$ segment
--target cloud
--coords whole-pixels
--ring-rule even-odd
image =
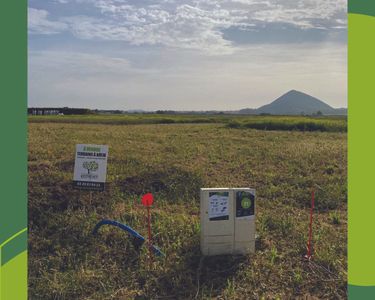
[[[311,28],[328,30],[334,28],[335,25],[346,23],[346,7],[347,3],[346,0],[320,0],[278,1],[275,0],[270,3],[269,9],[259,10],[253,13],[253,19],[265,23],[274,23],[274,22],[294,25],[303,29]]]
[[[135,57],[123,52],[102,54],[90,54],[65,50],[53,51],[30,51],[29,56],[29,106],[45,106],[49,105],[100,108],[129,109],[140,108],[149,110],[166,109],[188,110],[193,109],[237,109],[247,107],[256,107],[265,104],[290,89],[302,90],[326,101],[332,106],[346,106],[346,49],[338,45],[327,44],[324,46],[295,44],[291,47],[286,45],[277,47],[259,46],[245,46],[233,56],[206,56],[201,53],[169,50],[145,52],[136,51]],[[138,65],[134,60],[146,61],[146,65]]]
[[[33,106],[82,106],[95,108],[190,109],[236,109],[263,105],[290,89],[301,90],[323,99],[333,106],[346,106],[346,49],[345,45],[346,29],[346,0],[132,0],[29,0],[29,19],[29,104]],[[52,38],[51,34],[68,33]],[[43,34],[43,38],[34,38],[36,34]]]
[[[69,3],[69,0],[51,0],[53,1],[61,4],[65,4]]]
[[[47,11],[31,9],[31,21],[29,25],[31,33],[51,34],[60,32],[68,28],[77,38],[82,39],[112,41],[123,41],[133,45],[159,45],[171,48],[198,50],[208,54],[230,54],[238,50],[238,46],[230,35],[225,35],[226,30],[236,28],[240,29],[243,36],[251,36],[242,40],[250,40],[253,33],[267,34],[273,23],[287,28],[286,34],[293,28],[303,33],[306,30],[321,30],[327,32],[327,37],[331,31],[346,30],[346,0],[199,0],[153,0],[147,1],[133,0],[56,0],[61,5],[87,5],[97,10],[98,15],[84,15],[80,14],[60,17],[58,21],[49,21]],[[277,29],[277,35],[283,35],[283,31]]]
[[[68,29],[67,24],[59,21],[52,21],[48,20],[48,12],[45,10],[30,8],[28,8],[28,30],[29,34],[54,34],[59,33]]]
[[[70,77],[79,77],[83,75],[88,76],[95,74],[95,76],[105,73],[109,70],[111,74],[118,75],[130,70],[130,64],[128,60],[123,58],[105,56],[97,54],[92,54],[81,52],[57,51],[29,51],[30,63],[32,70],[37,69],[43,69],[43,72],[39,74],[40,76],[44,72],[66,72],[62,75],[67,75]]]
[[[89,17],[78,16],[63,19],[70,27],[73,34],[79,38],[86,39],[98,39],[105,40],[124,41],[134,45],[161,45],[173,48],[193,49],[203,51],[207,53],[214,53],[229,54],[233,52],[232,42],[224,39],[221,29],[230,27],[233,23],[233,19],[226,10],[219,10],[209,11],[205,10],[185,4],[177,6],[173,11],[169,11],[155,7],[139,8],[129,5],[121,5],[115,6],[109,2],[102,3],[96,3],[105,17],[100,19]]]

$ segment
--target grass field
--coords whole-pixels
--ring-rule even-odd
[[[225,124],[231,128],[240,128],[244,129],[248,128],[268,130],[282,130],[305,131],[316,131],[343,132],[347,132],[347,118],[343,116],[274,116],[244,115],[224,115],[220,114],[214,115],[188,115],[148,114],[126,114],[124,115],[88,115],[48,116],[30,116],[29,121],[35,123],[50,122],[57,123],[101,124],[120,125],[149,124],[185,124],[214,123]]]
[[[76,117],[75,122],[54,122],[57,117],[29,119],[29,299],[292,299],[309,295],[325,299],[346,298],[347,272],[347,201],[346,178],[347,167],[346,147],[347,137],[345,132],[321,132],[275,131],[229,128],[228,122],[208,124],[170,124],[116,125],[109,122],[92,122]],[[202,258],[199,248],[199,187],[252,187],[257,189],[257,232],[256,253],[243,257],[225,256]],[[85,192],[72,189],[75,144],[80,143],[109,144],[108,186],[105,192]],[[140,195],[149,191],[154,193],[156,205],[152,210],[154,241],[167,255],[166,259],[154,259],[151,268],[148,263],[146,247],[138,254],[126,233],[115,228],[103,228],[97,238],[91,233],[95,224],[104,217],[128,224],[146,236],[146,210],[133,203],[140,203]],[[310,195],[312,186],[316,186],[316,204],[314,230],[314,259],[310,262],[305,261]]]

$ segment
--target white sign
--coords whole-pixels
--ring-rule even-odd
[[[218,218],[229,217],[229,195],[228,191],[223,193],[209,193],[209,205],[208,214],[210,219],[214,219]]]
[[[108,152],[108,145],[94,145],[76,144],[76,151],[74,171],[73,186],[79,189],[94,190],[98,190],[103,191],[106,179],[107,164]]]

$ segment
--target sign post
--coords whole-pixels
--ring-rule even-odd
[[[108,149],[108,145],[95,145],[77,144],[76,147],[75,163],[74,170],[73,187],[77,189],[87,190],[92,191],[103,191],[105,187],[106,175],[107,167]]]

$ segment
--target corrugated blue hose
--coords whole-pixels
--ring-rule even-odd
[[[145,238],[136,231],[130,227],[124,224],[111,220],[103,220],[96,224],[96,225],[93,230],[93,234],[96,235],[100,227],[104,225],[110,225],[118,227],[126,231],[134,237],[136,245],[141,246],[142,246],[145,241]],[[153,245],[151,245],[153,252],[156,256],[165,256],[165,254],[157,247]]]

